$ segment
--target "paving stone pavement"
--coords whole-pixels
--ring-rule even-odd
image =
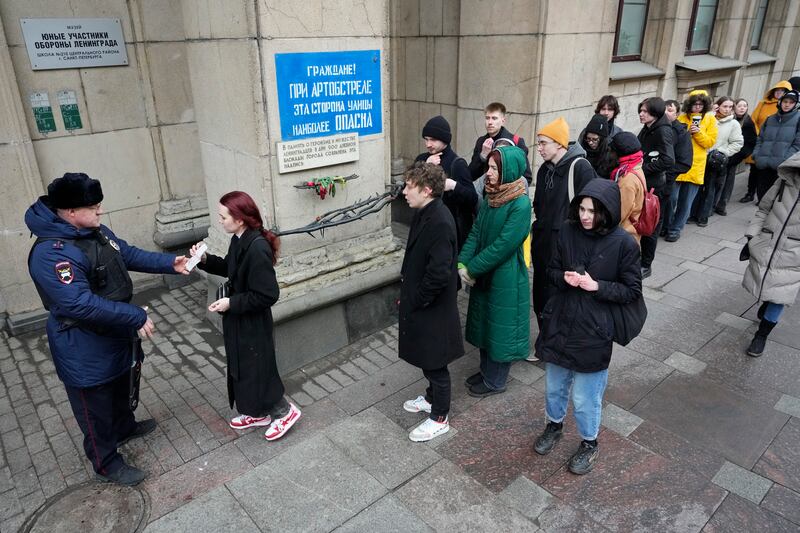
[[[123,455],[150,475],[140,488],[150,501],[145,531],[613,531],[800,531],[800,336],[800,312],[790,307],[758,360],[743,353],[756,327],[754,301],[739,285],[742,267],[735,259],[753,206],[733,203],[727,217],[713,216],[705,229],[688,225],[677,244],[660,241],[652,277],[645,281],[650,316],[642,335],[625,348],[615,347],[600,438],[600,457],[593,473],[578,478],[567,471],[566,463],[579,441],[571,414],[566,420],[565,437],[551,455],[539,457],[530,446],[544,426],[542,363],[515,362],[507,393],[480,400],[467,396],[462,380],[477,369],[477,351],[467,344],[467,355],[450,366],[453,378],[452,430],[445,437],[427,444],[410,443],[406,432],[424,417],[403,411],[402,402],[424,392],[422,373],[396,357],[398,328],[394,324],[284,377],[288,395],[303,409],[303,418],[283,439],[268,444],[259,430],[230,430],[222,336],[205,319],[205,283],[200,280],[178,289],[142,292],[135,298],[151,307],[159,336],[147,344],[138,417],[154,417],[159,423],[157,431],[122,447]],[[17,531],[40,508],[69,489],[84,484],[102,491],[82,453],[82,438],[52,364],[43,331],[13,338],[0,337],[0,532]],[[82,518],[65,514],[65,526]],[[466,313],[467,296],[460,294],[460,307]]]

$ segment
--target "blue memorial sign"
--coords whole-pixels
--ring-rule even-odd
[[[353,51],[275,54],[276,75],[282,140],[287,141],[355,132],[361,136],[382,133],[381,69],[380,50]]]

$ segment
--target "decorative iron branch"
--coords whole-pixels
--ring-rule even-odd
[[[285,230],[272,229],[279,236],[306,233],[314,237],[313,232],[319,231],[323,237],[325,229],[360,220],[371,214],[377,213],[397,197],[403,189],[404,183],[389,184],[390,189],[382,194],[377,194],[366,199],[358,201],[352,205],[329,211],[317,217],[315,221],[303,227]]]

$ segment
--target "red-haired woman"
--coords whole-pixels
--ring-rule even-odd
[[[228,368],[228,394],[231,408],[235,405],[240,415],[229,421],[233,429],[267,426],[265,437],[270,442],[284,435],[301,416],[300,410],[284,398],[284,388],[276,364],[271,307],[279,299],[279,288],[274,269],[280,246],[279,237],[264,228],[260,212],[251,196],[241,191],[232,191],[221,197],[218,208],[219,222],[225,232],[232,235],[227,255],[223,258],[209,254],[203,254],[199,267],[208,273],[228,278],[230,287],[229,295],[215,301],[208,306],[209,311],[222,313],[223,329]],[[192,256],[202,243],[191,248]]]

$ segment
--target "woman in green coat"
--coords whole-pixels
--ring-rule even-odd
[[[525,189],[524,173],[526,166],[525,154],[519,147],[503,146],[492,151],[489,157],[485,194],[475,223],[459,256],[459,273],[463,282],[471,287],[465,335],[467,341],[480,349],[480,371],[465,380],[471,396],[482,397],[505,391],[510,365],[515,360],[527,358],[529,351],[530,309],[530,292],[528,270],[524,257],[523,244],[529,234],[531,223],[531,205]]]

